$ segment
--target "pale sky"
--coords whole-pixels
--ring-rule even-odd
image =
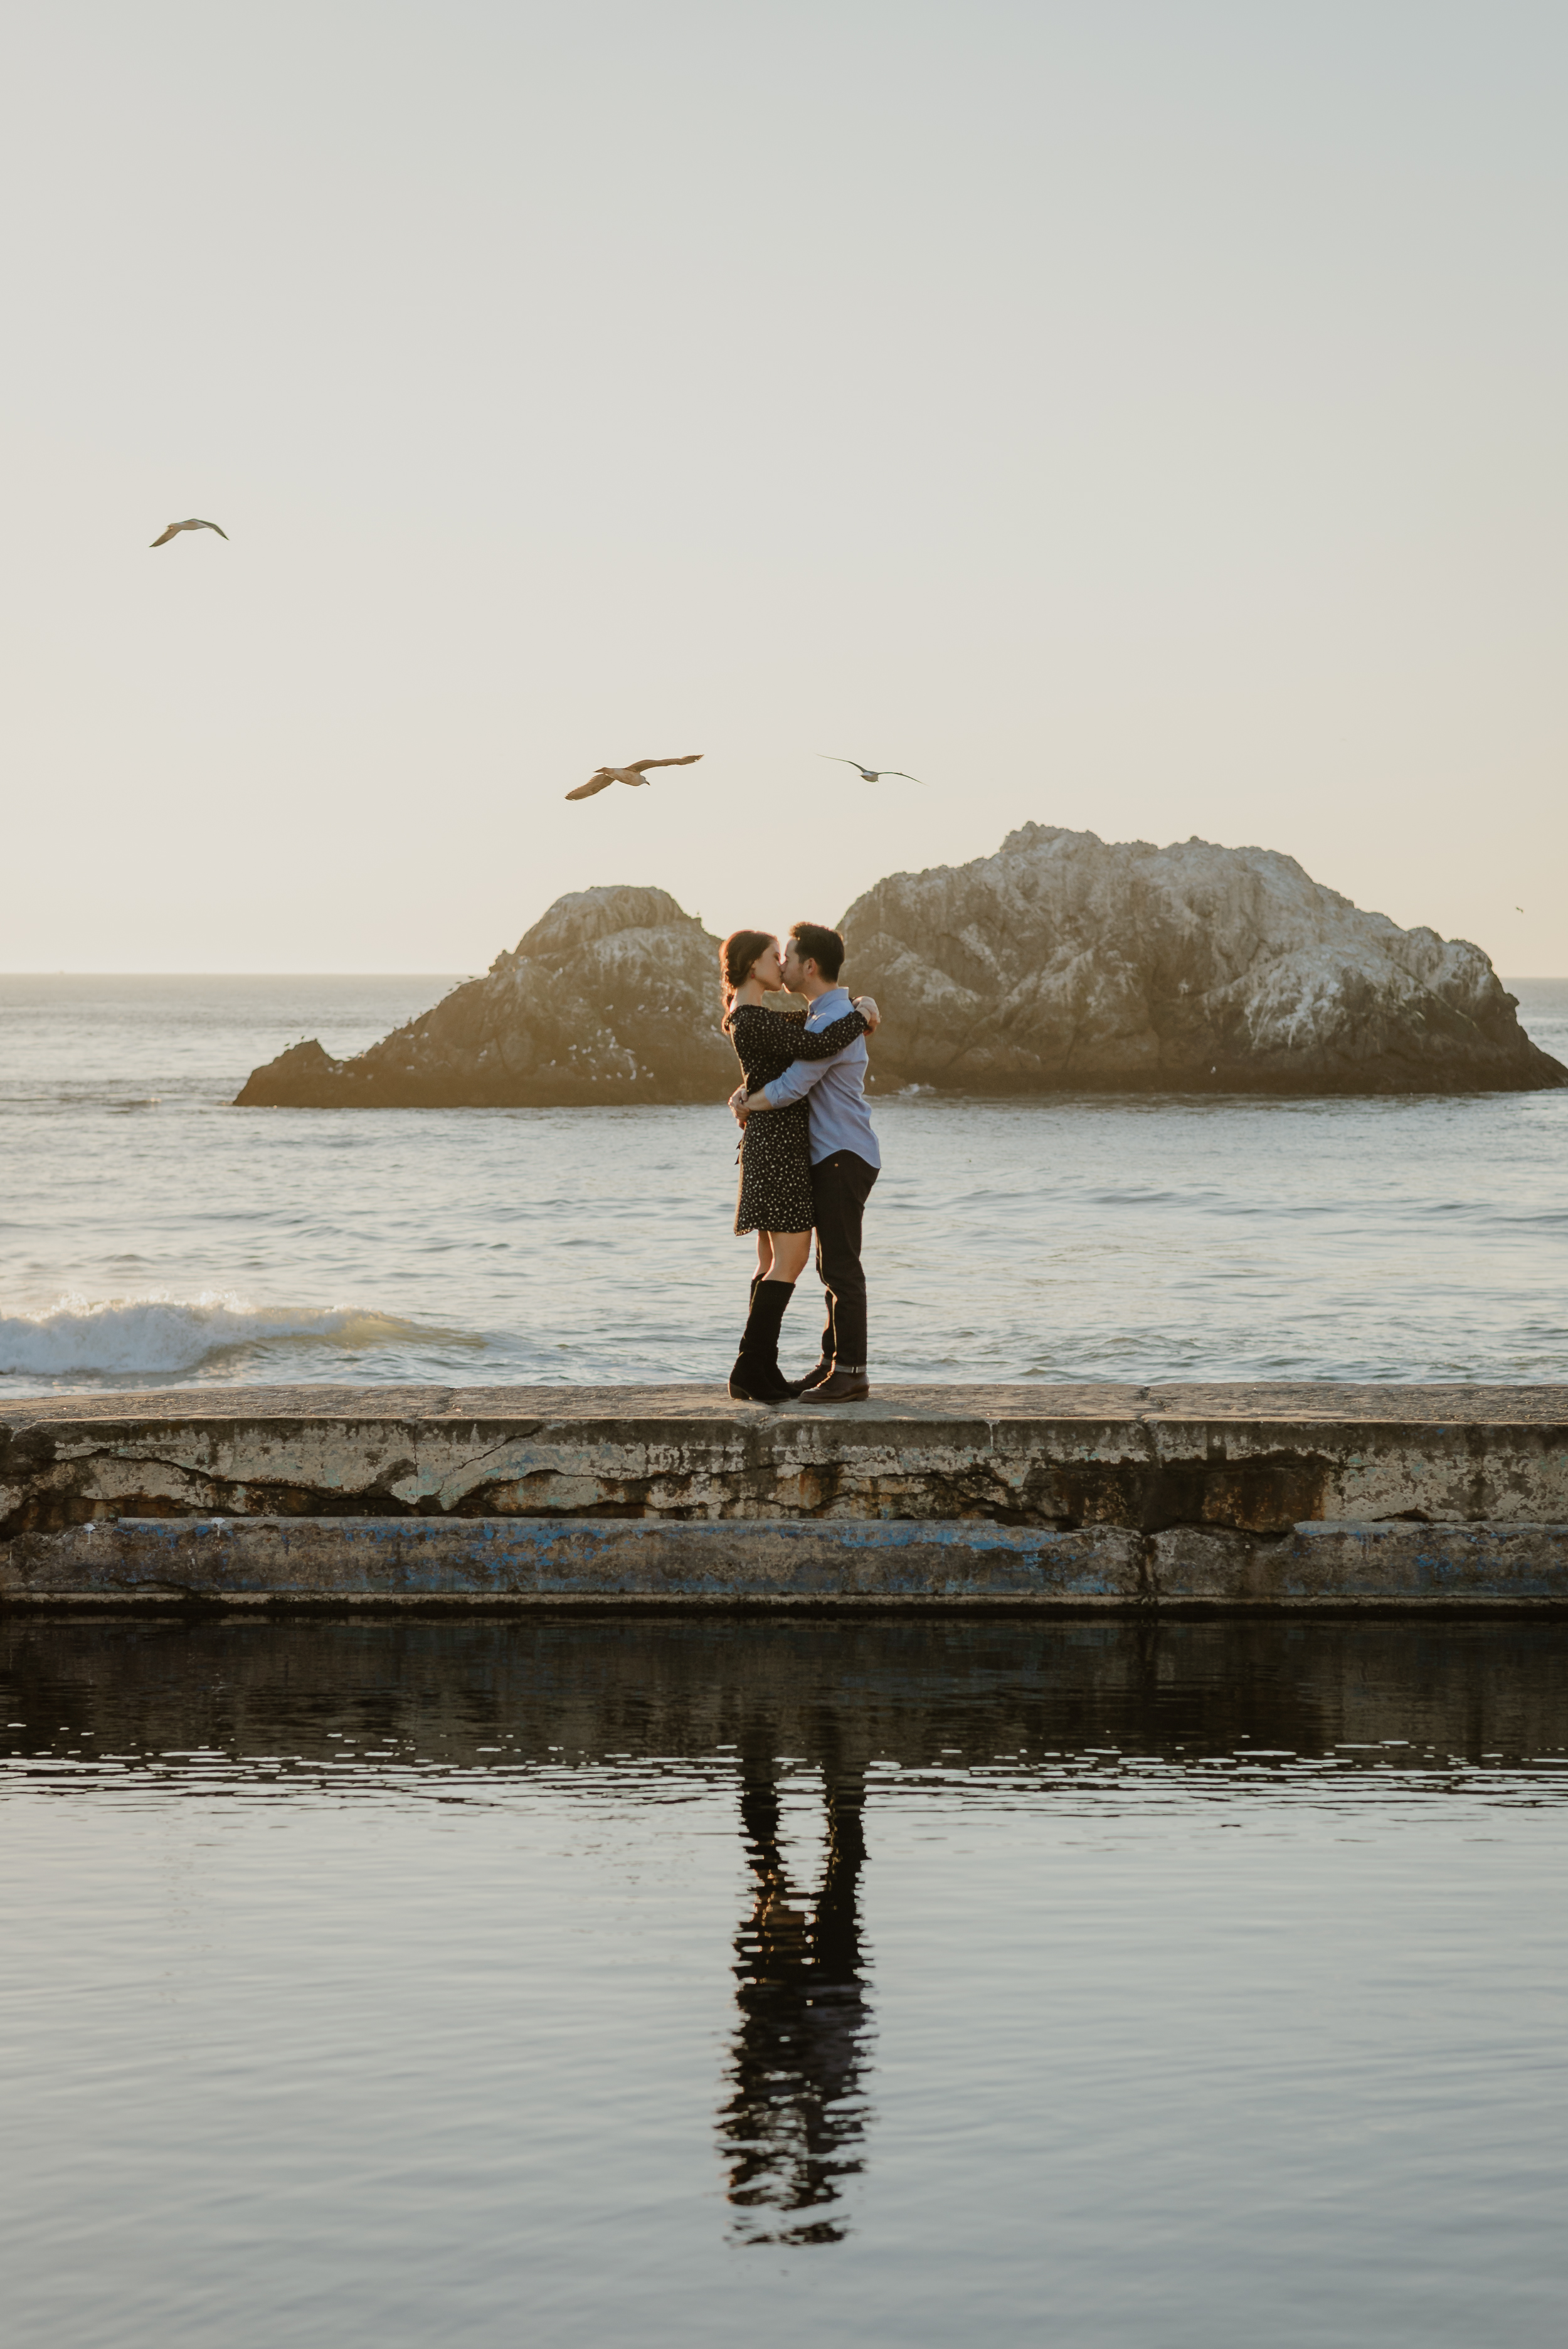
[[[53,970],[480,970],[562,891],[614,881],[660,883],[715,928],[834,917],[879,875],[988,853],[1027,818],[1160,842],[1192,835],[1283,849],[1361,904],[1480,942],[1508,974],[1568,973],[1565,849],[1568,334],[1563,292],[1568,11],[1553,0],[59,0],[14,14],[0,87],[0,172],[6,224],[3,968]],[[570,806],[562,795],[600,762],[702,750],[703,764]],[[817,751],[912,769],[930,783],[866,786]],[[167,521],[193,513],[229,531],[148,549]]]

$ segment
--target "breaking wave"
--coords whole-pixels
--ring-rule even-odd
[[[166,1371],[189,1371],[214,1354],[253,1345],[327,1342],[350,1351],[443,1334],[449,1341],[460,1333],[435,1333],[390,1316],[352,1307],[306,1308],[256,1306],[230,1292],[205,1292],[192,1299],[159,1295],[130,1299],[93,1299],[68,1296],[38,1311],[0,1317],[0,1375],[22,1373]]]

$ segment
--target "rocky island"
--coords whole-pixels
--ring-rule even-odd
[[[723,1100],[738,1079],[736,1058],[720,1027],[717,940],[665,890],[621,885],[572,893],[558,899],[511,951],[500,954],[485,977],[459,985],[430,1010],[351,1060],[334,1061],[316,1040],[300,1043],[253,1072],[236,1099],[242,1106],[366,1107],[542,1106]]]
[[[1191,841],[1161,848],[1031,823],[1010,834],[994,856],[885,878],[842,916],[851,988],[877,994],[885,1016],[873,1047],[873,1089],[918,1084],[984,1095],[1100,1091],[1341,1093],[1543,1089],[1568,1083],[1568,1071],[1525,1035],[1510,996],[1480,947],[1361,910],[1281,853]],[[297,1044],[250,1075],[239,1105],[309,1107],[540,1106],[723,1100],[736,1079],[736,1060],[718,1026],[717,940],[662,889],[621,885],[563,895],[490,970],[356,1058],[335,1061],[316,1040]]]
[[[1487,956],[1477,947],[1361,910],[1281,853],[1190,840],[1162,848],[1031,823],[1010,834],[995,856],[886,879],[856,901],[842,920],[857,988],[876,993],[885,1016],[875,1043],[878,1067],[904,1080],[985,1094],[1094,1089],[1317,1093],[1542,1089],[1568,1083],[1568,1070],[1531,1042]]]

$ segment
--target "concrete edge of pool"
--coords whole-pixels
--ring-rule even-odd
[[[624,1606],[1010,1609],[1071,1610],[1568,1609],[1568,1388],[1325,1385],[902,1387],[841,1409],[736,1406],[717,1388],[255,1388],[24,1396],[0,1407],[0,1602],[15,1606],[575,1608]]]

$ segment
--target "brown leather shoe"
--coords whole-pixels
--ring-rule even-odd
[[[797,1393],[806,1392],[823,1382],[832,1375],[833,1368],[831,1361],[820,1359],[817,1364],[797,1386]]]
[[[822,1381],[803,1391],[797,1400],[809,1403],[831,1403],[867,1400],[870,1394],[869,1379],[864,1371],[836,1371]]]

